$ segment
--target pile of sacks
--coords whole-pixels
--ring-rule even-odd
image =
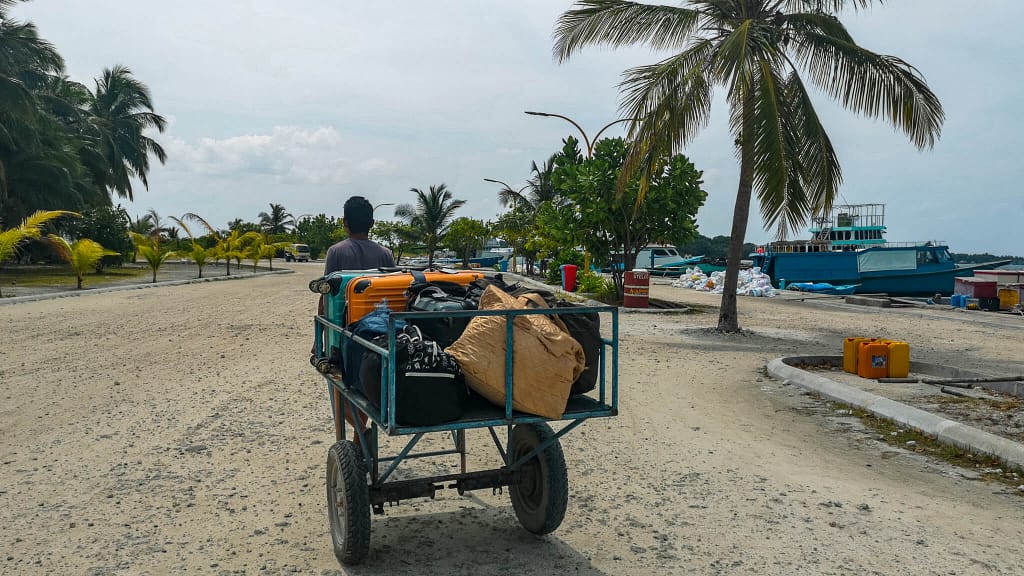
[[[682,276],[671,285],[675,287],[692,289],[719,294],[723,292],[725,277],[725,271],[714,271],[709,277],[699,268],[688,268]],[[778,294],[772,286],[771,277],[763,273],[759,267],[739,271],[737,294],[758,297],[772,297]]]

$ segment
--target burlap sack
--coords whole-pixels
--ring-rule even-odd
[[[513,409],[557,420],[563,414],[572,384],[585,368],[585,357],[583,347],[549,317],[540,315],[515,316],[513,326]],[[502,316],[473,317],[460,339],[446,349],[459,363],[471,388],[492,403],[505,407],[505,381],[506,318]],[[493,286],[488,286],[480,300],[479,309],[519,309],[546,306],[541,299],[516,298]]]

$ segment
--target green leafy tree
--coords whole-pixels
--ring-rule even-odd
[[[464,200],[453,199],[451,192],[444,183],[436,186],[432,184],[427,192],[417,188],[410,188],[417,198],[415,209],[410,203],[396,206],[395,215],[410,225],[423,240],[428,253],[428,266],[432,266],[434,253],[441,244],[456,210],[465,204]]]
[[[158,271],[165,261],[174,253],[169,246],[162,242],[159,236],[147,236],[133,232],[131,234],[132,241],[135,245],[137,253],[142,256],[152,271],[152,283],[156,282]]]
[[[371,229],[370,236],[393,252],[396,264],[400,261],[405,252],[418,245],[423,243],[417,231],[409,224],[398,221],[377,221]]]
[[[61,228],[70,239],[80,239],[87,238],[97,242],[111,252],[100,259],[96,267],[96,272],[101,272],[105,267],[121,265],[128,254],[134,255],[135,250],[129,234],[129,224],[131,220],[126,211],[123,207],[99,206],[83,210],[81,219],[71,220]]]
[[[464,268],[468,268],[470,259],[476,251],[482,248],[490,236],[490,230],[488,225],[482,221],[466,217],[462,217],[453,221],[449,227],[445,237],[444,246],[453,251],[460,257]]]
[[[682,6],[650,5],[616,0],[582,0],[560,17],[556,26],[554,53],[563,62],[587,46],[645,45],[653,49],[677,51],[659,63],[627,69],[621,84],[623,116],[634,119],[628,128],[632,143],[619,184],[621,189],[639,174],[639,199],[644,199],[651,176],[659,171],[658,159],[689,144],[709,122],[714,89],[723,87],[730,110],[730,127],[740,167],[727,270],[718,327],[719,331],[738,332],[736,286],[752,193],[757,195],[766,227],[777,227],[781,236],[803,224],[810,215],[830,211],[842,177],[836,152],[815,110],[804,79],[848,109],[870,117],[882,117],[907,135],[918,148],[931,148],[939,136],[944,118],[942,106],[917,70],[897,57],[876,54],[858,45],[836,15],[846,8],[868,8],[873,0],[690,0]]]
[[[676,247],[680,250],[680,253],[695,256],[702,255],[712,259],[727,258],[730,242],[730,237],[721,235],[710,238],[698,234],[696,238],[684,244]],[[753,253],[756,248],[755,244],[751,243],[745,243],[742,252],[745,254]]]
[[[343,226],[334,218],[322,213],[312,217],[303,218],[296,223],[295,231],[298,242],[306,244],[310,247],[311,259],[321,258],[326,251],[334,242],[333,238],[336,231]]]
[[[564,231],[566,241],[576,240],[597,259],[609,259],[615,254],[622,254],[625,267],[612,269],[618,293],[622,294],[622,272],[634,268],[637,255],[646,245],[653,243],[679,245],[697,236],[696,214],[706,199],[706,193],[702,188],[701,172],[696,169],[690,160],[681,154],[657,159],[661,172],[648,174],[645,199],[641,203],[639,175],[629,181],[621,192],[617,185],[630,148],[622,138],[599,140],[594,147],[593,156],[578,162],[575,155],[571,155],[568,162],[557,167],[554,174],[555,185],[561,189],[564,201],[559,210],[551,211],[550,229]]]
[[[62,237],[50,234],[49,239],[59,257],[70,265],[77,278],[77,289],[82,289],[84,276],[91,272],[95,272],[102,258],[109,256],[116,256],[117,252],[104,248],[99,242],[86,238],[81,238],[70,243]]]

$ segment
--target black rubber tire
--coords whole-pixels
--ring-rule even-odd
[[[317,370],[321,373],[325,374],[331,371],[331,367],[330,360],[326,358],[318,358],[314,364]]]
[[[530,532],[540,536],[557,530],[564,518],[568,502],[568,486],[567,469],[560,441],[556,441],[520,468],[509,490],[514,511],[521,525]],[[516,458],[524,456],[544,441],[554,436],[553,430],[546,423],[519,424],[513,428],[510,442],[509,453]]]
[[[359,565],[368,555],[370,539],[370,509],[366,471],[359,448],[352,441],[344,440],[335,443],[329,450],[327,464],[327,494],[331,536],[335,555],[343,565]]]

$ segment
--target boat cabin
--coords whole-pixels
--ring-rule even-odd
[[[682,262],[684,259],[680,254],[675,247],[658,245],[647,245],[637,255],[635,263],[636,268],[642,268],[650,270],[659,267],[668,266]],[[623,258],[621,253],[616,253],[612,255],[612,265],[619,270],[622,266]]]

